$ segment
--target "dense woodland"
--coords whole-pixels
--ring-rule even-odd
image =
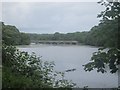
[[[57,32],[54,34],[28,34],[19,32],[19,30],[14,26],[2,24],[2,44],[3,42],[2,49],[2,57],[3,75],[2,80],[3,84],[3,88],[21,88],[21,87],[25,89],[28,88],[70,88],[75,86],[75,84],[68,80],[64,79],[64,73],[62,72],[54,72],[54,63],[52,62],[43,62],[40,57],[37,57],[34,53],[30,55],[26,52],[22,52],[17,49],[12,45],[20,45],[29,44],[33,40],[75,40],[79,42],[84,44],[97,46],[101,46],[104,48],[100,48],[99,47],[98,52],[93,53],[91,60],[88,64],[84,65],[84,69],[87,71],[90,71],[96,68],[98,72],[102,72],[102,73],[106,72],[105,67],[105,65],[108,65],[111,73],[116,73],[118,70],[118,66],[120,62],[119,58],[120,54],[120,47],[118,42],[119,40],[119,36],[120,34],[119,29],[120,11],[120,3],[116,2],[110,2],[106,3],[102,2],[98,2],[101,4],[105,6],[106,6],[106,10],[102,12],[98,16],[98,17],[102,17],[102,19],[98,25],[91,28],[91,30],[87,32],[78,32],[63,34]],[[107,53],[103,50],[107,48]],[[62,78],[59,79],[55,77],[57,77],[57,76]]]
[[[5,25],[2,21],[2,42],[6,44],[7,45],[22,45],[26,44],[26,45],[30,44],[30,39],[28,35],[24,33],[21,33],[15,26],[7,25]]]
[[[2,35],[3,39],[3,43],[4,42],[9,45],[15,45],[30,44],[30,42],[38,40],[75,40],[79,42],[80,43],[89,45],[98,46],[112,47],[117,46],[118,34],[118,29],[117,25],[118,25],[117,21],[113,21],[115,22],[109,22],[108,21],[107,28],[105,23],[101,23],[97,26],[94,26],[90,31],[78,32],[64,34],[57,32],[53,34],[36,34],[20,33],[19,31],[15,26],[5,25],[3,23],[3,37]],[[116,31],[113,30],[116,29]]]
[[[53,34],[37,34],[27,33],[23,33],[19,32],[19,30],[14,26],[8,25],[4,25],[4,23],[2,23],[3,28],[1,29],[3,29],[2,34],[3,32],[2,39],[3,37],[3,42],[8,45],[20,45],[29,44],[33,41],[40,40],[64,40],[62,41],[67,40],[74,40],[79,42],[80,43],[90,45],[97,46],[112,47],[116,47],[118,44],[118,21],[109,21],[106,23],[107,22],[101,23],[97,26],[92,27],[90,31],[77,32],[64,34],[62,33],[57,32]]]
[[[80,43],[89,45],[98,46],[112,47],[117,46],[118,39],[117,35],[118,37],[118,28],[117,30],[118,26],[116,25],[118,25],[117,21],[113,21],[115,22],[108,22],[107,26],[106,23],[101,23],[97,26],[92,27],[90,31],[77,32],[64,34],[57,32],[53,34],[28,34],[30,38],[31,41],[38,40],[64,40],[62,41],[67,40],[75,40],[79,42]],[[116,31],[113,30],[116,29]]]
[[[118,24],[118,19],[114,19],[116,20],[106,20],[105,22],[101,21],[97,26],[92,27],[90,31],[76,32],[64,34],[64,33],[55,32],[54,34],[28,34],[30,38],[31,41],[38,40],[64,40],[62,41],[67,40],[75,40],[79,42],[80,43],[90,45],[96,46],[111,47],[117,47],[118,43],[118,36],[119,38],[118,33],[119,33]],[[100,17],[100,15],[97,16]]]

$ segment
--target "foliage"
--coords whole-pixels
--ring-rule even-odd
[[[113,20],[115,21],[109,21],[106,23],[101,23],[97,26],[92,27],[90,31],[86,32],[88,31],[84,32],[77,32],[64,34],[56,32],[57,33],[51,34],[27,34],[30,36],[31,42],[33,42],[39,40],[63,40],[61,41],[69,40],[67,41],[72,40],[74,40],[79,42],[80,43],[94,46],[98,46],[111,47],[117,47],[118,43],[117,45],[118,39],[118,24],[117,20]]]
[[[28,35],[24,33],[20,33],[18,29],[14,26],[8,25],[4,25],[4,23],[2,23],[2,42],[6,44],[7,45],[15,45],[26,44],[30,44],[30,40]]]
[[[20,33],[21,39],[21,40],[20,44],[27,45],[31,44],[30,43],[30,39],[29,36],[25,33]]]
[[[85,38],[87,34],[87,32],[77,32],[64,34],[64,33],[55,32],[54,34],[34,34],[28,33],[28,34],[30,37],[31,41],[42,40],[60,40],[64,41],[69,40],[67,41],[71,40],[75,40],[81,43],[84,43]]]
[[[116,49],[117,48],[108,49],[108,50],[101,48],[99,48],[98,52],[94,52],[90,62],[87,64],[83,66],[85,66],[84,70],[85,68],[85,71],[90,71],[96,68],[97,70],[97,72],[102,72],[102,73],[106,72],[106,68],[105,68],[107,64],[109,66],[110,70],[111,73],[115,73],[118,69],[119,62],[118,57],[119,55],[117,54],[120,54],[120,50]]]
[[[7,44],[8,45],[14,45],[12,44],[18,45],[20,42],[20,33],[16,27],[14,26],[6,25],[5,26],[3,22],[2,25],[2,37],[3,43]]]
[[[61,88],[70,88],[75,86],[75,84],[68,80],[64,79],[64,73],[60,72],[56,72],[54,69],[54,63],[52,62],[42,61],[41,58],[36,56],[35,53],[32,53],[31,55],[26,52],[22,52],[18,50],[14,47],[13,46],[9,46],[3,45],[2,48],[3,56],[2,54],[3,62],[3,74],[2,78],[3,88],[54,88],[52,87]],[[56,77],[60,76],[59,77],[59,78]]]
[[[91,30],[87,36],[85,43],[91,45],[97,46],[112,47],[117,47],[118,43],[118,24],[117,20],[113,20],[115,21],[109,21],[102,23],[101,22],[98,26],[94,26]]]
[[[98,52],[93,53],[93,55],[91,59],[91,62],[87,63],[89,64],[84,65],[85,67],[83,68],[87,71],[90,71],[96,68],[98,72],[102,72],[102,73],[106,72],[105,67],[105,65],[108,65],[110,69],[111,74],[112,73],[116,73],[118,70],[118,66],[120,63],[119,57],[120,55],[120,44],[118,42],[120,39],[119,37],[120,33],[119,29],[117,28],[119,28],[120,12],[120,3],[118,2],[98,2],[101,3],[101,4],[106,6],[106,10],[102,12],[98,16],[98,17],[102,17],[104,19],[102,19],[100,24],[99,25],[100,29],[102,24],[103,25],[102,28],[104,31],[107,30],[108,37],[106,38],[108,41],[108,45],[105,47],[111,47],[109,48],[101,48],[103,49],[99,48],[98,51]],[[108,50],[105,50],[106,49]]]

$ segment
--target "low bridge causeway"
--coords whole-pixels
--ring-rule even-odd
[[[67,44],[74,45],[78,44],[78,41],[31,41],[31,43],[38,44],[56,44],[54,45]]]

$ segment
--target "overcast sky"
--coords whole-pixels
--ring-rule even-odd
[[[69,2],[48,2],[44,2],[46,3],[40,2],[15,2],[5,2],[3,3],[2,4],[2,21],[4,21],[6,25],[7,24],[13,25],[17,27],[20,31],[30,33],[50,33],[59,32],[63,33],[81,31],[89,31],[91,28],[99,23],[99,19],[97,18],[97,14],[104,10],[104,7],[95,2],[75,2],[77,3]]]

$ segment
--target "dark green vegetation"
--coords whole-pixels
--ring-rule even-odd
[[[71,39],[71,41],[75,40],[81,43],[82,43],[86,40],[83,40],[86,38],[87,34],[87,32],[80,32],[70,33],[64,34],[57,32],[53,34],[28,34],[31,40],[31,41],[38,40],[47,40],[45,41],[50,40],[55,40],[60,41],[58,40],[65,41],[70,41]]]
[[[3,25],[2,32],[2,43],[3,41],[2,48],[2,88],[25,88],[23,89],[32,88],[64,88],[68,89],[75,86],[75,84],[70,81],[66,80],[64,77],[64,73],[62,72],[58,72],[54,70],[54,63],[52,62],[42,61],[41,58],[36,56],[35,53],[32,53],[31,55],[26,52],[22,52],[17,49],[16,48],[16,47],[12,45],[14,45],[29,44],[30,42],[29,36],[24,33],[20,33],[18,29],[14,26],[8,25],[4,25],[4,23],[1,24]]]
[[[65,41],[64,40],[70,41],[69,40],[73,41],[73,40],[77,41],[82,44],[85,44],[95,46],[104,46],[109,47],[107,46],[112,47],[117,45],[117,44],[115,40],[117,40],[116,34],[117,36],[117,30],[115,33],[114,30],[111,28],[110,30],[108,27],[113,27],[111,26],[112,23],[114,27],[117,27],[113,24],[116,24],[113,22],[110,24],[108,25],[110,26],[106,27],[105,28],[105,24],[101,24],[101,22],[98,26],[94,26],[91,30],[87,32],[88,31],[84,32],[86,31],[82,32],[77,32],[64,34],[57,32],[53,34],[28,34],[31,40],[31,41],[40,40],[59,40],[57,41],[61,40]],[[112,42],[114,43],[111,43]]]
[[[54,68],[54,63],[52,62],[46,62],[48,61],[43,62],[40,58],[41,57],[37,57],[33,52],[30,56],[27,52],[21,52],[18,50],[13,46],[8,46],[4,45],[2,46],[2,50],[3,56],[2,54],[3,64],[3,71],[2,82],[3,88],[54,88],[52,87],[61,88],[70,88],[75,86],[75,84],[68,80],[64,79],[64,73],[55,71]],[[58,77],[60,78],[57,78]]]
[[[66,40],[69,41],[69,40],[73,41],[74,40],[79,42],[79,43],[95,46],[99,46],[112,47],[117,46],[118,38],[117,40],[118,36],[117,38],[118,34],[118,30],[117,27],[118,29],[117,23],[118,25],[117,21],[110,21],[106,23],[101,23],[97,26],[94,26],[93,29],[92,27],[90,31],[78,32],[64,34],[57,32],[53,34],[28,34],[30,38],[31,41],[44,40],[64,40],[62,41]],[[116,29],[115,31],[113,30]]]
[[[30,39],[28,35],[24,33],[20,33],[18,29],[14,26],[8,25],[4,25],[4,23],[2,23],[2,42],[6,44],[7,45],[23,45],[30,44]]]
[[[75,84],[70,81],[66,80],[64,77],[64,73],[62,72],[58,72],[54,71],[54,63],[50,62],[43,62],[40,57],[37,57],[34,53],[30,55],[26,52],[21,52],[18,50],[13,46],[10,45],[13,45],[28,44],[33,40],[76,40],[80,42],[80,43],[97,46],[101,46],[105,48],[100,48],[99,47],[98,52],[93,53],[90,63],[86,64],[84,69],[87,71],[90,71],[96,68],[98,72],[102,72],[102,73],[106,72],[105,67],[105,65],[108,65],[111,71],[111,73],[116,73],[118,69],[120,52],[120,47],[118,41],[120,41],[119,38],[120,33],[118,28],[120,27],[118,24],[120,23],[119,21],[120,15],[120,3],[116,2],[110,2],[102,4],[106,6],[106,10],[99,15],[97,16],[103,18],[98,26],[94,26],[89,32],[79,32],[63,34],[58,33],[58,32],[54,34],[30,34],[20,33],[18,29],[15,26],[5,25],[2,23],[3,28],[2,31],[3,34],[2,39],[3,43],[2,48],[3,72],[2,82],[3,88],[25,88],[23,89],[30,88],[55,88],[53,87],[62,88],[70,88],[75,86]],[[57,76],[58,77],[60,78],[58,80]]]
[[[111,74],[112,73],[116,73],[118,71],[120,62],[120,42],[119,44],[120,38],[120,29],[119,31],[120,27],[120,3],[118,2],[98,2],[100,3],[105,6],[106,6],[106,10],[102,12],[98,16],[98,17],[102,17],[103,19],[102,18],[101,22],[98,27],[100,30],[97,31],[99,32],[103,32],[98,34],[98,36],[104,37],[105,38],[102,40],[100,39],[101,42],[99,43],[103,44],[103,40],[106,42],[107,42],[107,47],[101,48],[98,49],[98,52],[93,53],[93,55],[90,62],[87,64],[86,64],[84,69],[87,71],[90,71],[96,68],[98,72],[102,72],[102,73],[106,72],[105,67],[107,65],[109,66]],[[118,72],[118,75],[120,75],[120,72]],[[106,45],[106,43],[104,44]]]

